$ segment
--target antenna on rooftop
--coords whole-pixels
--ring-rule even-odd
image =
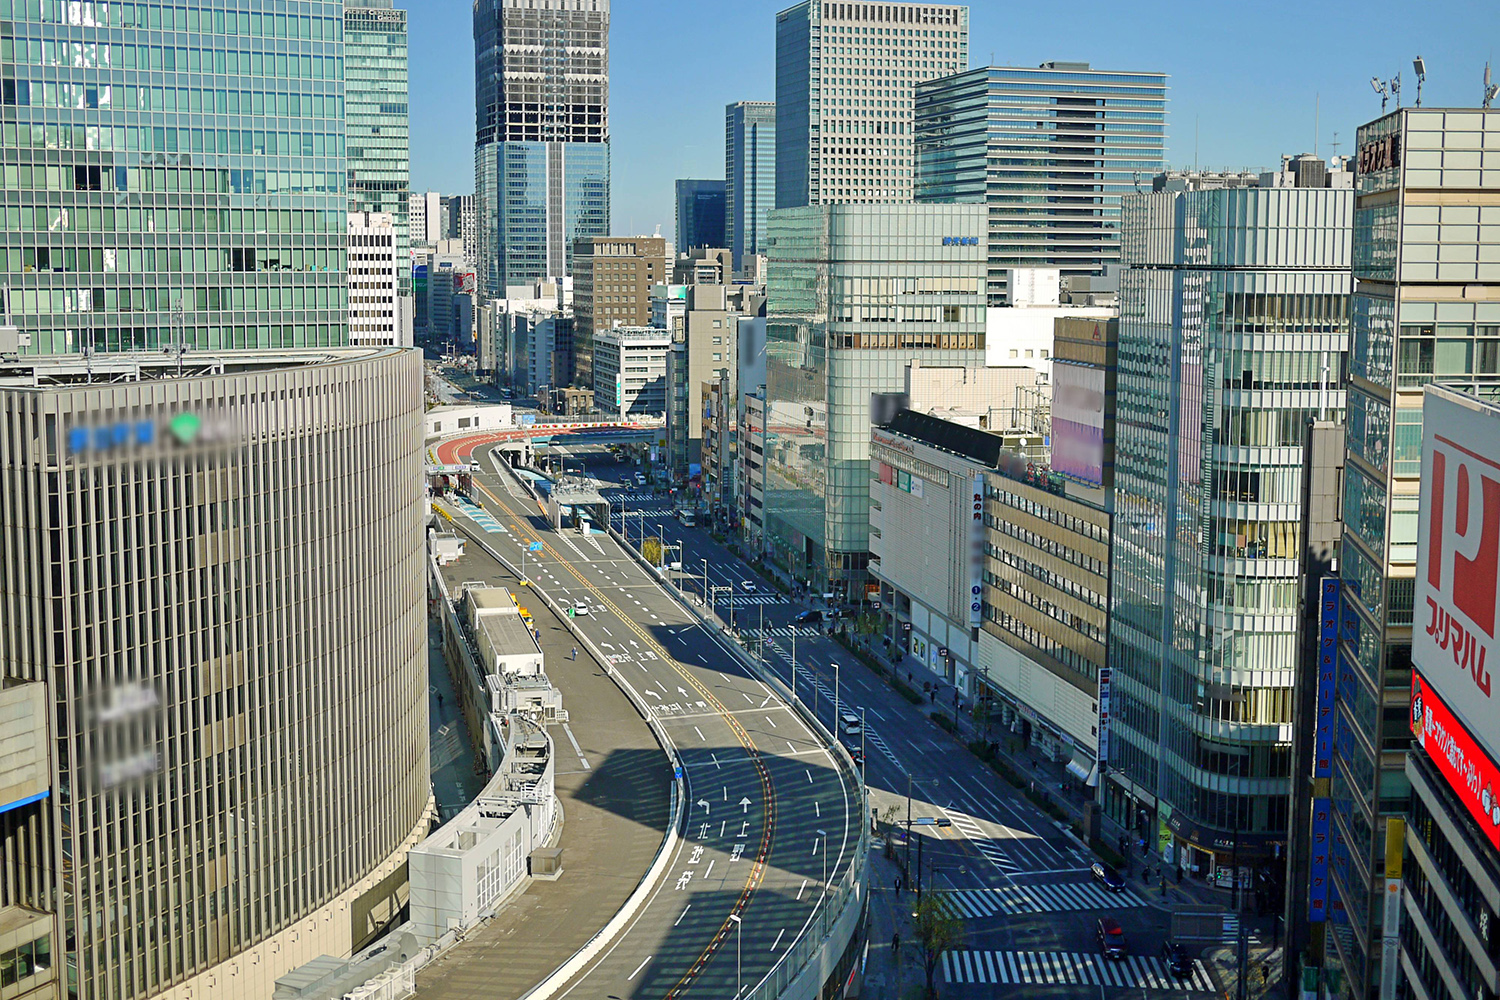
[[[1381,100],[1382,114],[1386,112],[1386,107],[1389,95],[1386,83],[1377,77],[1372,77],[1370,82],[1373,90],[1380,96]]]
[[[1493,84],[1491,81],[1491,71],[1489,62],[1486,62],[1483,78],[1484,86],[1483,92],[1482,109],[1489,110],[1494,99],[1500,91],[1500,85]]]
[[[1426,77],[1425,62],[1419,54],[1413,61],[1413,65],[1417,78],[1417,89],[1416,106],[1421,108],[1421,99],[1422,87]]]

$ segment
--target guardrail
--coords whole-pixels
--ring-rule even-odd
[[[701,621],[724,648],[769,686],[834,750],[833,755],[849,787],[857,789],[855,808],[859,837],[844,878],[821,899],[813,914],[767,975],[743,995],[743,1000],[775,1000],[786,997],[819,997],[825,980],[854,931],[864,901],[869,847],[868,809],[863,780],[847,750],[775,673],[766,670],[732,638],[726,637],[710,606],[707,614],[693,605],[679,586],[674,586],[678,603]],[[611,525],[607,531],[638,564],[666,582],[656,568]],[[830,959],[828,952],[829,943],[840,942]]]
[[[589,639],[551,596],[534,582],[529,586],[574,635],[575,639],[599,662],[647,723],[666,754],[676,776],[671,787],[670,822],[667,834],[653,859],[652,864],[620,910],[576,952],[543,980],[522,996],[521,1000],[545,1000],[553,995],[607,946],[636,915],[667,870],[681,835],[684,816],[685,793],[680,760],[675,745],[646,702],[623,675],[610,664],[608,656]],[[490,545],[480,533],[461,525],[457,528],[516,577],[521,578],[519,569]]]

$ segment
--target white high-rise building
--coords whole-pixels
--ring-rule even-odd
[[[913,108],[915,84],[968,69],[968,7],[925,3],[883,3],[806,0],[777,14],[775,132],[776,137],[775,208],[827,203],[912,201],[914,167]]]
[[[351,345],[412,346],[402,342],[401,303],[398,289],[397,236],[394,217],[390,213],[352,212],[348,215],[349,244],[347,257],[349,336]]]
[[[441,238],[442,198],[439,192],[414,192],[409,195],[408,229],[411,246],[432,246]]]

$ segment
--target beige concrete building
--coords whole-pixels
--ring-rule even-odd
[[[29,705],[30,727],[6,725],[0,820],[7,879],[0,921],[6,949],[29,954],[28,977],[5,985],[5,996],[266,998],[280,975],[321,955],[346,956],[396,919],[404,902],[406,852],[426,834],[430,819],[423,537],[421,363],[416,352],[384,348],[173,354],[149,352],[0,363],[0,660],[5,710]]]
[[[666,238],[658,236],[597,237],[575,240],[573,252],[574,305],[575,318],[573,384],[587,387],[593,385],[593,341],[597,333],[616,325],[643,327],[651,322],[651,286],[668,281],[669,271]]]

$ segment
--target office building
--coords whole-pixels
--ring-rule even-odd
[[[682,285],[713,284],[727,285],[736,284],[733,280],[732,254],[727,248],[711,246],[700,246],[688,251],[680,252],[672,262],[671,282]]]
[[[1385,923],[1401,916],[1373,903],[1385,893],[1389,821],[1404,816],[1411,802],[1401,755],[1412,738],[1406,710],[1410,690],[1414,624],[1426,625],[1428,610],[1414,607],[1423,387],[1434,382],[1488,396],[1500,389],[1500,263],[1493,255],[1500,238],[1500,169],[1484,158],[1500,141],[1500,110],[1405,108],[1360,127],[1355,137],[1355,239],[1344,500],[1344,533],[1340,552],[1341,600],[1352,619],[1352,634],[1339,642],[1335,719],[1339,727],[1332,746],[1330,920],[1324,959],[1336,995],[1363,1000],[1396,996],[1399,985],[1381,964],[1405,930]]]
[[[671,348],[670,335],[665,331],[651,327],[616,326],[599,332],[595,339],[597,347],[594,371],[594,406],[599,413],[620,418],[644,416],[665,417],[667,402],[667,355]]]
[[[1383,909],[1399,911],[1399,965],[1386,958],[1381,978],[1393,974],[1415,1000],[1461,1000],[1494,994],[1498,982],[1495,944],[1500,922],[1500,747],[1500,710],[1486,662],[1500,651],[1496,637],[1500,568],[1494,556],[1500,541],[1500,404],[1429,385],[1423,406],[1422,477],[1408,723],[1416,741],[1403,766],[1411,789],[1403,863],[1400,843],[1388,840]]]
[[[666,280],[668,271],[667,242],[661,236],[642,237],[597,237],[579,240],[573,249],[575,328],[573,368],[575,385],[593,386],[592,341],[597,333],[614,325],[647,326],[651,321],[651,287]]]
[[[609,77],[609,0],[477,0],[473,8],[476,86],[475,188],[480,287],[488,297],[503,297],[506,286],[526,284],[548,277],[571,275],[575,241],[608,233],[610,216]]]
[[[725,243],[725,180],[684,180],[680,179],[675,182],[676,208],[676,252],[681,253],[695,248],[710,247],[723,247]]]
[[[461,241],[456,240],[439,240],[434,249],[424,256],[426,344],[447,354],[466,349],[471,345],[473,331],[472,324],[476,293],[477,276],[463,256]]]
[[[672,332],[672,344],[667,359],[668,406],[666,413],[667,450],[666,461],[668,473],[674,481],[686,481],[691,486],[701,486],[701,480],[691,482],[702,473],[703,384],[727,378],[729,392],[734,392],[736,333],[738,314],[737,304],[731,302],[727,287],[720,284],[681,285],[685,294],[680,322]]]
[[[915,94],[916,201],[973,201],[989,205],[989,277],[987,293],[991,306],[1009,304],[1005,273],[1012,268],[1056,267],[1067,276],[1103,274],[1104,266],[1120,260],[1120,198],[1164,168],[1167,93],[1166,74],[1096,70],[1087,63],[1047,62],[1036,68],[987,66],[920,83]]]
[[[341,345],[347,342],[344,253],[349,199],[344,151],[342,3],[315,2],[295,21],[290,15],[231,10],[239,42],[212,73],[182,70],[172,77],[171,110],[140,110],[135,95],[136,71],[119,62],[59,66],[47,52],[146,49],[187,55],[189,32],[227,30],[224,7],[190,2],[175,7],[168,35],[147,15],[157,8],[119,4],[101,5],[87,23],[73,24],[53,9],[21,4],[8,17],[8,37],[20,48],[6,70],[6,126],[2,148],[9,173],[7,218],[0,237],[15,324],[30,342],[26,354],[107,353],[183,346],[184,350]],[[269,99],[287,105],[276,132],[247,130],[244,115]],[[198,110],[201,89],[226,95],[210,110]],[[197,192],[190,205],[178,192]]]
[[[1002,306],[990,305],[986,311],[986,363],[993,367],[1022,365],[1035,369],[1044,381],[1049,381],[1052,370],[1051,356],[1057,321],[1067,318],[1079,318],[1105,323],[1119,314],[1115,305],[1099,306],[1077,305],[1065,300],[1060,268],[1007,268],[1001,271],[1001,281],[1011,290],[1007,304]],[[1118,266],[1112,266],[1114,285],[1118,284]]]
[[[393,217],[385,213],[358,212],[348,215],[348,256],[349,339],[351,344],[362,346],[413,346],[403,339],[406,331],[402,312],[404,300],[399,294],[397,256],[399,238]]]
[[[728,524],[736,505],[735,476],[738,462],[736,452],[738,417],[731,376],[726,373],[711,381],[702,383],[701,392],[704,402],[701,414],[702,498],[712,520]]]
[[[408,225],[410,246],[414,248],[429,248],[444,238],[441,227],[442,211],[442,196],[437,192],[411,193],[408,198]]]
[[[83,1000],[230,995],[270,997],[277,977],[321,955],[348,956],[400,919],[407,851],[425,836],[432,817],[429,780],[426,597],[423,581],[422,372],[418,354],[389,348],[266,351],[96,353],[88,369],[67,358],[0,362],[0,565],[0,646],[6,743],[0,825],[9,881],[0,920],[7,934],[6,996],[74,996]],[[339,4],[319,15],[336,38]]]
[[[913,100],[917,83],[968,69],[968,7],[942,4],[806,0],[776,15],[776,209],[828,203],[911,201],[914,187]]]
[[[776,142],[775,137],[775,105],[771,102],[740,101],[726,106],[725,205],[725,244],[732,253],[732,271],[739,273],[747,256],[753,257],[764,252],[767,215],[775,203]]]
[[[405,262],[409,243],[407,217],[410,195],[407,11],[394,6],[392,0],[344,0],[345,108],[350,211],[391,215],[396,235],[396,259]],[[408,268],[398,275],[401,294],[410,294],[410,279]]]
[[[1298,676],[1303,448],[1309,422],[1341,414],[1348,335],[1353,196],[1350,189],[1261,187],[1143,193],[1124,198],[1115,452],[1115,495],[1109,642],[1113,685],[1104,808],[1155,846],[1161,860],[1228,886],[1236,863],[1276,873],[1288,833],[1293,695]]]
[[[466,260],[477,267],[478,255],[478,238],[475,199],[473,195],[444,196],[441,200],[441,238],[447,240],[460,240]]]
[[[984,261],[982,205],[814,205],[772,212],[770,224],[766,332],[766,531],[771,557],[822,592],[861,601],[868,581],[870,397],[875,393],[902,391],[906,367],[914,360],[931,366],[982,367],[984,356]]]

